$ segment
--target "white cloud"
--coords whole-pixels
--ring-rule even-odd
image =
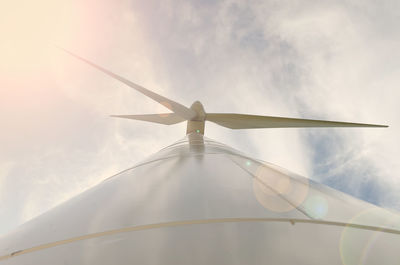
[[[399,40],[396,1],[387,1],[383,4],[371,1],[351,2],[255,1],[171,1],[127,1],[101,3],[98,15],[80,29],[84,45],[59,39],[66,47],[150,89],[188,105],[199,98],[209,112],[229,112],[389,123],[392,127],[387,130],[338,130],[324,129],[231,131],[212,124],[206,124],[206,136],[219,140],[258,158],[275,163],[296,172],[316,178],[360,197],[369,198],[367,192],[373,193],[373,202],[400,209],[399,161],[399,112],[397,107],[399,76]],[[108,114],[130,114],[164,112],[165,108],[83,64],[55,50],[52,71],[40,77],[47,80],[50,75],[51,82],[36,81],[31,84],[33,91],[41,91],[38,106],[25,105],[23,113],[14,104],[2,105],[5,124],[1,143],[7,155],[2,154],[0,164],[13,163],[13,170],[8,170],[1,179],[3,204],[7,205],[0,219],[11,216],[15,224],[30,218],[105,178],[138,162],[150,154],[184,136],[184,124],[170,127],[108,118]],[[29,94],[26,89],[18,89],[21,95]],[[99,32],[90,33],[99,24]],[[12,192],[17,189],[22,192],[17,195]],[[20,84],[10,84],[17,88],[21,88]]]

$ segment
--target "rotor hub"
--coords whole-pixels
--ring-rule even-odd
[[[192,119],[187,121],[187,130],[186,134],[194,133],[198,133],[204,135],[205,122],[206,114],[203,106],[201,102],[200,101],[196,101],[191,105],[190,109],[191,109],[196,112],[196,116]]]

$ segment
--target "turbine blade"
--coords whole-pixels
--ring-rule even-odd
[[[175,113],[187,120],[191,120],[196,116],[196,112],[188,108],[183,105],[151,91],[143,87],[128,80],[127,79],[112,72],[89,61],[88,60],[73,53],[60,47],[58,47],[67,53],[80,60],[88,64],[106,74],[118,80],[132,88],[147,96],[161,104]]]
[[[313,127],[389,127],[386,125],[378,125],[372,124],[354,123],[334,121],[317,120],[305,119],[291,118],[279,117],[267,116],[249,115],[243,114],[221,113],[206,113],[206,120],[210,121],[227,128],[234,129],[268,128],[290,128]]]
[[[174,113],[165,113],[161,114],[154,114],[134,115],[111,115],[111,117],[123,118],[127,119],[140,120],[145,121],[162,124],[169,125],[170,125],[185,121],[185,119],[178,115]]]

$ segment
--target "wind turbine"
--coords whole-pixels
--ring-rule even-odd
[[[204,137],[206,120],[231,129],[307,127],[388,127],[382,125],[225,113],[207,113],[201,103],[197,101],[189,107],[155,93],[85,59],[67,51],[72,55],[167,107],[172,113],[140,115],[112,115],[116,117],[153,122],[168,125],[187,121],[186,138],[167,147],[138,164],[107,179],[92,188],[23,225],[16,230],[0,239],[0,264],[218,264],[397,264],[400,259],[400,215],[359,200],[269,163],[254,159],[225,145]]]

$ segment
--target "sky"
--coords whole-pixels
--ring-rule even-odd
[[[184,137],[186,128],[184,123],[170,126],[110,118],[109,114],[141,114],[166,112],[164,107],[57,49],[55,45],[64,47],[145,87],[188,106],[198,99],[208,112],[224,112],[389,124],[389,129],[277,129],[233,130],[206,123],[205,136],[231,146],[253,157],[273,163],[362,199],[386,208],[400,210],[400,110],[398,103],[400,96],[400,2],[395,0],[323,1],[164,0],[76,1],[6,1],[0,3],[0,235],[10,231],[19,225],[100,182],[104,179],[137,163],[166,146]]]

